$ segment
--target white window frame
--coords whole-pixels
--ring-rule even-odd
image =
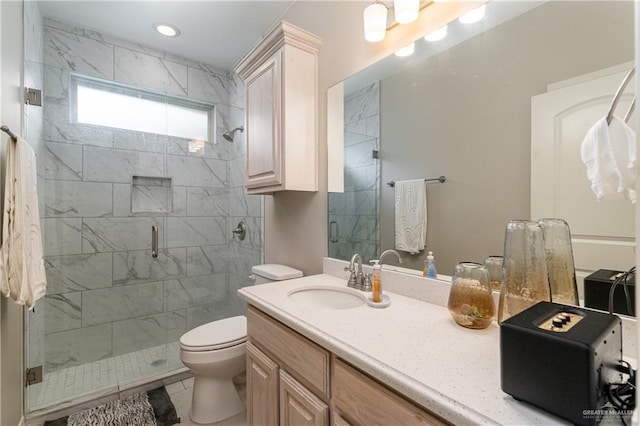
[[[78,121],[78,93],[77,93],[79,85],[95,89],[149,100],[179,106],[185,108],[202,111],[206,111],[208,115],[207,126],[207,142],[218,143],[215,139],[216,119],[216,105],[212,103],[196,100],[189,98],[172,95],[134,86],[128,85],[113,81],[101,79],[75,73],[70,73],[70,121],[71,123],[119,129],[140,132],[140,130],[100,125],[98,124],[82,123]],[[168,135],[171,137],[176,137],[184,139],[190,139],[188,136]],[[146,132],[146,133],[161,134],[166,135],[167,133]]]

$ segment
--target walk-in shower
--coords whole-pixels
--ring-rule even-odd
[[[27,137],[41,139],[44,148],[38,159],[38,185],[43,227],[43,242],[48,284],[47,295],[27,317],[26,367],[43,366],[44,382],[26,387],[26,412],[45,410],[64,402],[75,402],[186,371],[179,358],[178,340],[183,333],[201,324],[243,313],[235,290],[247,284],[251,266],[262,262],[261,245],[262,209],[260,196],[247,196],[243,187],[244,144],[218,143],[231,122],[241,122],[245,114],[235,92],[243,90],[229,75],[212,73],[210,66],[163,53],[83,29],[81,23],[65,23],[46,19],[40,2],[25,2],[25,84],[43,89],[44,107],[29,106],[25,111]],[[111,120],[135,102],[131,114],[145,111],[150,121],[141,116],[129,123],[99,121],[107,116]],[[102,109],[106,102],[124,102],[109,112],[98,112],[96,121],[91,116],[91,102]],[[234,225],[242,220],[247,226],[247,236],[243,241],[233,238]],[[152,256],[152,238],[157,243],[157,257]],[[208,127],[196,132],[196,122]]]

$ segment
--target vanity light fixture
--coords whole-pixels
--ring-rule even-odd
[[[459,18],[460,23],[469,24],[478,22],[484,18],[486,8],[486,4],[484,4],[468,12]]]
[[[413,54],[415,49],[415,43],[411,43],[411,44],[401,48],[395,52],[395,55],[399,57],[404,57],[409,56]]]
[[[174,25],[167,23],[161,22],[157,22],[152,25],[155,30],[159,33],[165,36],[170,37],[176,37],[181,34],[180,30]]]
[[[424,36],[425,41],[433,42],[441,40],[445,38],[447,34],[448,27],[449,26],[445,25],[444,26],[439,28]]]
[[[419,14],[420,4],[420,0],[394,0],[394,7],[395,21],[401,24],[409,23],[414,21],[418,18]]]
[[[373,4],[369,5],[363,12],[364,28],[364,32],[365,40],[369,42],[378,42],[384,39],[387,25],[387,7],[376,0]]]

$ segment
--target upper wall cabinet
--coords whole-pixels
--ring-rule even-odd
[[[244,81],[246,105],[246,187],[249,194],[260,194],[286,190],[305,191],[318,191],[317,136],[317,55],[322,39],[282,20],[269,32],[261,43],[246,56],[234,69]]]

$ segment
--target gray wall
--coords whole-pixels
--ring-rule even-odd
[[[381,181],[446,176],[446,184],[428,184],[428,226],[427,249],[418,256],[403,254],[404,266],[421,270],[427,250],[433,250],[439,272],[451,276],[455,264],[460,261],[483,261],[486,256],[502,253],[505,224],[510,219],[528,218],[530,214],[530,98],[545,91],[548,84],[633,60],[633,2],[550,2],[527,13],[416,65],[405,71],[381,82]],[[394,217],[393,190],[385,186],[381,191],[381,250],[394,246]]]

